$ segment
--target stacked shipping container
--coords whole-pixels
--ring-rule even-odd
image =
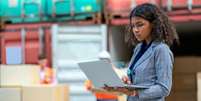
[[[106,0],[105,3],[105,10],[104,14],[105,12],[106,23],[109,24],[116,25],[120,25],[124,24],[122,25],[128,24],[128,18],[129,14],[133,7],[136,7],[134,6],[144,3],[148,3],[146,2],[152,3],[158,5],[160,5],[160,0]]]
[[[23,64],[21,63],[30,64],[37,64],[38,62],[38,58],[39,54],[45,53],[49,61],[49,66],[51,62],[51,56],[50,29],[50,24],[46,23],[48,24],[24,24],[10,25],[6,25],[4,31],[1,32],[1,47],[2,45],[1,52],[1,58],[2,64]]]
[[[10,21],[14,23],[34,22],[49,21],[62,21],[66,20],[74,22],[75,21],[85,20],[89,19],[93,20],[93,23],[101,23],[101,15],[105,15],[106,24],[113,25],[127,25],[129,20],[128,21],[129,14],[132,8],[139,4],[150,2],[156,4],[163,9],[168,13],[172,21],[176,23],[188,22],[197,21],[201,21],[201,0],[105,0],[104,12],[101,12],[103,0],[49,0],[51,1],[45,0],[32,1],[26,0],[25,1],[19,0],[13,0],[12,2],[8,2],[12,0],[1,0],[0,3],[0,16],[2,16],[5,21]],[[33,24],[20,24],[6,25],[5,30],[0,33],[1,39],[0,50],[1,48],[1,60],[3,64],[13,64],[17,63],[36,64],[38,60],[38,55],[44,52],[47,56],[49,60],[49,65],[51,65],[51,34],[56,34],[50,32],[50,28],[52,24],[48,23],[37,23]],[[174,73],[174,78],[173,91],[166,101],[196,101],[196,84],[195,73],[200,70],[200,59],[196,57],[177,57],[176,61]],[[130,56],[127,56],[131,53],[124,54],[124,50],[118,50],[118,45],[116,45],[122,37],[118,37],[124,32],[124,26],[118,26],[117,29],[109,26],[109,49],[112,53],[112,55],[117,55],[119,61],[123,58],[127,61]],[[70,73],[60,71],[64,73],[63,74],[67,73],[67,78]],[[71,79],[68,78],[65,80],[69,82]],[[53,58],[53,62],[56,62],[54,56]],[[194,65],[193,67],[189,69],[190,65]],[[64,23],[71,24],[73,23],[65,22]],[[123,44],[123,38],[120,43]],[[65,62],[63,67],[67,66]],[[118,38],[114,41],[113,38]],[[65,54],[64,52],[59,54]],[[61,73],[60,75],[61,79],[62,79]],[[116,58],[115,56],[111,57]],[[126,48],[126,50],[130,50]],[[14,60],[10,58],[14,58]]]
[[[170,16],[171,20],[175,21],[176,22],[181,22],[196,21],[200,21],[201,19],[201,1],[199,0],[162,0],[161,4],[162,8],[164,8]]]
[[[55,21],[74,20],[79,20],[96,19],[96,17],[100,17],[100,14],[102,6],[102,0],[55,0],[36,0],[38,1],[30,0],[2,0],[0,3],[0,15],[3,19],[5,21],[13,23],[22,23],[48,21]]]

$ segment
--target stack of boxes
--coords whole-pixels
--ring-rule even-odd
[[[196,87],[200,85],[199,83],[197,86],[197,82],[200,82],[199,79],[198,80],[196,76],[198,71],[199,73],[201,70],[201,58],[197,56],[177,56],[175,59],[174,67],[173,71],[173,83],[172,90],[170,96],[167,97],[166,101],[201,101],[196,99],[198,96],[198,99],[200,95],[197,96],[197,92],[201,93],[200,92],[199,90],[200,88],[201,87]]]
[[[40,68],[37,66],[39,65],[0,65],[0,101],[69,101],[68,92],[69,90],[67,85],[55,85],[57,84],[51,85],[44,85],[40,84],[40,77],[39,72],[40,74]]]

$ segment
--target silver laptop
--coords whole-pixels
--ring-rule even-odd
[[[92,82],[95,87],[96,88],[100,88],[104,87],[105,84],[109,86],[116,87],[129,87],[129,89],[142,88],[149,88],[145,86],[131,85],[124,84],[122,80],[121,79],[117,74],[114,69],[113,69],[111,64],[105,61],[101,60],[95,60],[93,61],[79,62],[78,64],[83,72],[84,72],[88,79],[92,81]]]

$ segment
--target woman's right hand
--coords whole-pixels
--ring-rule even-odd
[[[124,76],[123,75],[122,80],[125,84],[131,84],[131,82],[129,78],[127,77],[129,76]]]
[[[84,85],[86,89],[86,90],[91,91],[93,87],[92,82],[90,80],[86,80],[84,84]]]

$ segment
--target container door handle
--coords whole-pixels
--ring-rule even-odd
[[[136,0],[132,0],[130,1],[131,3],[131,7],[130,5],[131,9],[135,7],[136,5]]]
[[[22,53],[22,64],[25,64],[25,46],[26,48],[25,44],[26,38],[26,33],[25,28],[22,28],[21,31],[21,39]]]
[[[193,0],[188,0],[188,9],[191,10],[192,10]]]
[[[172,5],[172,0],[168,0],[167,3],[167,9],[168,11],[172,11],[172,7],[173,3]]]
[[[39,38],[39,46],[40,44],[39,49],[39,54],[44,54],[44,48],[45,50],[44,46],[45,48],[45,43],[44,45],[45,41],[44,32],[42,27],[40,27],[38,32],[39,36],[38,34]]]

